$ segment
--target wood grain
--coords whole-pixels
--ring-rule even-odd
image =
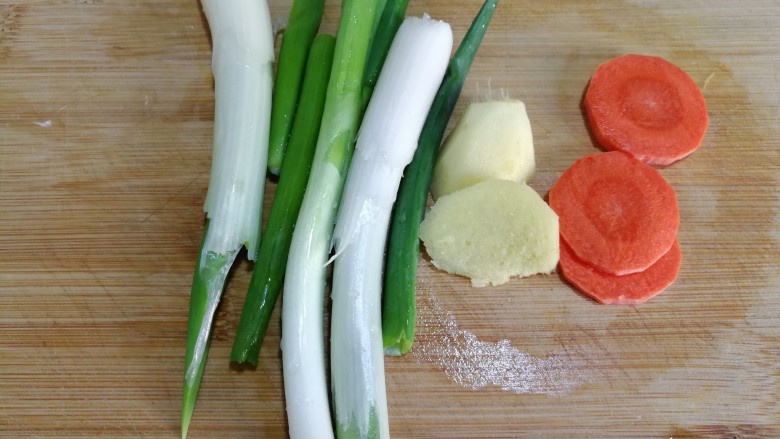
[[[499,288],[471,289],[466,280],[438,272],[424,259],[420,262],[420,337],[412,355],[386,360],[392,432],[400,438],[508,438],[513,437],[780,438],[780,276],[778,201],[780,94],[777,68],[780,63],[780,3],[771,0],[734,2],[591,1],[524,2],[503,0],[474,65],[454,117],[471,101],[502,93],[526,102],[534,131],[538,171],[532,186],[542,194],[575,159],[595,150],[578,106],[589,76],[600,62],[628,51],[660,55],[684,68],[704,90],[712,122],[702,148],[690,157],[661,171],[678,192],[682,218],[679,236],[684,259],[679,279],[666,293],[638,307],[602,307],[579,295],[556,275],[517,280]],[[197,1],[35,0],[20,2],[0,0],[0,438],[178,438],[188,296],[210,166],[213,99],[208,32]],[[213,343],[190,438],[286,437],[279,345],[279,313],[275,314],[256,370],[237,370],[228,364],[229,351],[252,266],[243,261],[234,269],[218,315]],[[539,372],[518,382],[529,385],[502,390],[499,384],[463,380],[464,365],[491,364],[484,356],[500,347],[515,360],[509,371]],[[425,12],[451,22],[457,44],[481,2],[474,0],[411,1],[410,15]],[[338,18],[338,2],[328,2],[323,29],[334,32]],[[274,19],[286,16],[291,1],[270,1]],[[569,388],[553,394],[562,369],[572,375]],[[268,184],[268,203],[275,186]]]

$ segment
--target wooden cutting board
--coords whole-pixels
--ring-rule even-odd
[[[596,151],[583,119],[579,101],[592,71],[603,61],[629,51],[662,56],[684,68],[705,92],[711,119],[703,147],[692,156],[660,171],[677,190],[682,220],[679,234],[684,260],[678,280],[666,293],[635,308],[600,306],[578,294],[557,275],[515,280],[501,287],[472,289],[467,280],[436,271],[425,258],[420,263],[418,339],[411,355],[386,360],[391,430],[397,438],[508,438],[513,437],[780,438],[780,266],[778,196],[780,122],[780,3],[772,0],[732,2],[592,1],[525,2],[502,0],[468,79],[455,118],[468,102],[506,95],[526,102],[535,135],[538,171],[532,186],[543,194],[575,159]],[[0,437],[73,438],[79,437],[178,438],[189,287],[203,220],[202,210],[210,167],[213,103],[209,36],[197,1],[0,0]],[[286,437],[280,358],[279,312],[274,317],[256,370],[240,370],[229,365],[228,356],[252,266],[244,260],[235,267],[217,316],[212,346],[190,438]],[[411,0],[409,14],[427,13],[451,22],[457,44],[480,5],[478,0]],[[339,11],[338,2],[328,2],[323,31],[335,32]],[[287,15],[291,1],[271,1],[273,19]]]

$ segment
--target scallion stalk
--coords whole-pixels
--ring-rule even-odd
[[[416,319],[416,283],[419,254],[419,227],[424,215],[435,159],[446,128],[462,89],[465,79],[495,10],[498,0],[487,0],[475,18],[450,63],[446,74],[431,108],[419,139],[419,145],[411,162],[404,171],[393,213],[388,244],[383,307],[382,332],[386,355],[401,355],[407,353],[413,344]]]
[[[274,307],[283,282],[288,254],[295,224],[300,209],[309,175],[321,122],[326,91],[331,71],[335,38],[329,35],[318,35],[313,42],[306,66],[306,71],[301,93],[301,102],[294,122],[287,153],[282,163],[282,169],[253,272],[231,354],[231,361],[257,364],[260,348]]]
[[[374,89],[382,67],[384,63],[393,40],[403,20],[408,4],[408,0],[388,0],[384,7],[379,23],[373,37],[364,76],[363,104],[365,108],[368,104]]]
[[[285,275],[282,317],[282,348],[285,392],[290,438],[315,438],[326,439],[333,436],[326,377],[323,329],[326,264],[330,250],[335,216],[361,116],[362,82],[376,8],[378,0],[344,0],[341,6],[342,10],[323,116],[312,166],[302,206],[295,226]]]
[[[278,60],[276,82],[273,94],[273,99],[268,158],[268,171],[275,175],[279,175],[284,155],[287,148],[297,111],[306,62],[314,38],[320,24],[324,8],[325,0],[295,0],[292,6],[287,27],[284,31]]]
[[[392,44],[361,126],[354,157],[350,166],[334,234],[336,253],[333,277],[331,331],[331,379],[338,437],[359,438],[389,438],[381,327],[381,297],[384,251],[390,215],[404,167],[411,161],[424,121],[446,69],[452,47],[452,33],[449,24],[427,18],[410,17],[404,20]]]
[[[208,192],[204,206],[208,219],[195,269],[191,297],[185,365],[182,416],[182,438],[186,436],[191,417],[193,413],[207,355],[213,318],[222,293],[229,269],[242,246],[246,246],[250,257],[255,254],[258,245],[265,173],[257,171],[265,169],[269,130],[274,49],[270,14],[265,0],[201,0],[210,27],[213,44],[212,69],[215,81],[215,112],[213,158]]]

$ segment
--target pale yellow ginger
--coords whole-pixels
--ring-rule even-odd
[[[501,285],[509,281],[512,276],[528,276],[540,273],[550,274],[555,268],[559,258],[559,234],[558,217],[536,192],[525,183],[503,180],[489,180],[440,197],[427,215],[420,228],[420,236],[434,265],[442,270],[471,278],[473,286]]]
[[[531,179],[535,170],[534,150],[531,126],[523,102],[515,100],[503,100],[471,104],[443,145],[434,170],[431,189],[435,199],[486,180],[497,179],[525,182]]]

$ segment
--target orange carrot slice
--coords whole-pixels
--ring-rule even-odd
[[[618,276],[604,272],[593,267],[579,259],[565,242],[561,241],[559,266],[565,279],[585,295],[603,304],[628,305],[643,303],[663,291],[674,282],[677,277],[682,260],[682,256],[678,241],[675,240],[670,250],[655,263],[643,271],[623,276]]]
[[[588,155],[580,159],[565,171],[549,192],[549,204],[559,217],[560,234],[579,258],[603,271],[617,275],[623,275],[645,270],[663,256],[671,247],[675,239],[679,223],[679,211],[675,192],[658,171],[623,152],[609,152]]]
[[[584,108],[594,135],[601,146],[608,150],[624,151],[649,164],[667,165],[685,157],[698,148],[702,141],[708,124],[707,108],[702,92],[691,78],[677,66],[659,57],[629,54],[615,58],[600,65],[592,77],[584,98]]]

